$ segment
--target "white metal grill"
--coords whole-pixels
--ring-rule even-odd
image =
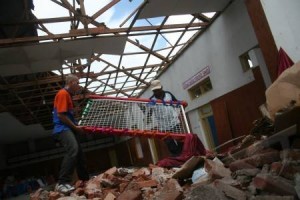
[[[84,110],[80,124],[82,126],[87,130],[93,132],[99,132],[107,134],[112,133],[110,134],[140,136],[168,137],[168,136],[179,139],[182,134],[190,133],[189,129],[184,111],[183,103],[177,102],[160,102],[150,101],[147,99],[136,99],[132,98],[128,99],[122,98],[114,98],[97,96],[93,96],[88,102]]]

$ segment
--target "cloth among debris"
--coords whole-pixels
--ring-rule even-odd
[[[208,175],[206,171],[205,172],[205,168],[202,167],[198,169],[193,172],[192,178],[192,182],[194,183],[199,179],[203,177],[206,177]]]
[[[278,76],[280,76],[280,74],[288,68],[292,66],[293,64],[294,66],[294,63],[284,50],[281,48],[280,47],[278,54],[278,58],[279,56],[278,61],[279,61],[278,68]]]
[[[196,134],[187,134],[187,135],[185,138],[182,152],[179,156],[175,157],[168,157],[158,162],[157,165],[161,167],[167,167],[165,168],[176,167],[180,166],[183,164],[193,156],[205,155],[206,154],[206,150],[203,145],[202,143]]]

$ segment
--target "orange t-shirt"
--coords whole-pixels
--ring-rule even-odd
[[[61,133],[59,132],[70,130],[70,128],[61,121],[58,116],[58,113],[66,113],[66,114],[71,121],[75,124],[76,124],[76,122],[74,118],[73,104],[71,96],[69,92],[65,89],[61,89],[56,95],[54,100],[53,117],[54,128],[53,132],[56,133]]]

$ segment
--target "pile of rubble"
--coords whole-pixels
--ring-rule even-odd
[[[204,200],[233,199],[237,200],[252,199],[254,200],[299,199],[300,195],[300,160],[299,115],[300,111],[299,107],[296,107],[283,114],[278,117],[274,126],[267,120],[259,120],[254,123],[255,127],[240,143],[232,148],[225,154],[221,154],[207,153],[206,156],[193,156],[188,160],[179,168],[163,168],[152,164],[147,167],[139,168],[118,168],[114,167],[92,178],[86,182],[77,181],[75,185],[76,190],[69,194],[62,194],[51,190],[40,189],[30,195],[31,200],[54,200],[58,199],[62,200],[66,199],[71,200],[87,199],[102,200],[177,200],[183,199],[190,200]]]
[[[66,194],[40,189],[30,195],[32,200],[45,199],[56,200],[71,199],[118,200],[137,200],[141,199],[170,200],[176,200],[183,199],[192,200],[205,199],[209,200],[214,199],[234,199],[238,200],[249,199],[254,199],[258,200],[265,199],[297,199],[300,191],[300,163],[300,151],[292,148],[281,150],[265,146],[267,139],[256,141],[253,136],[249,135],[237,146],[244,149],[235,148],[224,159],[219,159],[221,155],[215,155],[214,159],[201,156],[194,156],[179,168],[166,169],[152,165],[141,168],[118,168],[114,167],[101,174],[92,178],[84,184],[80,181],[75,182],[76,190],[70,194]]]
[[[133,199],[182,199],[184,190],[180,185],[177,180],[171,178],[175,171],[174,169],[169,169],[153,166],[141,168],[118,168],[114,167],[101,174],[90,179],[88,182],[84,183],[77,181],[75,185],[76,190],[70,194],[67,195],[53,191],[48,191],[41,189],[38,190],[30,196],[32,200],[43,199],[52,199],[50,200],[59,199],[103,199],[107,200],[120,199],[128,200]]]

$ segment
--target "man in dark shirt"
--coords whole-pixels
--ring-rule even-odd
[[[171,106],[165,105],[156,105],[153,109],[154,114],[156,119],[158,123],[158,130],[164,132],[178,132],[180,124],[179,117],[178,119],[178,114],[175,109]],[[153,95],[149,99],[153,101],[160,100],[165,102],[170,101],[178,101],[174,95],[170,92],[168,91],[164,91],[160,81],[159,80],[155,80],[151,82],[151,90],[153,91]],[[164,140],[164,141],[168,148],[168,149],[172,156],[177,156],[181,153],[182,149],[183,143],[175,140],[173,139],[168,138]]]

